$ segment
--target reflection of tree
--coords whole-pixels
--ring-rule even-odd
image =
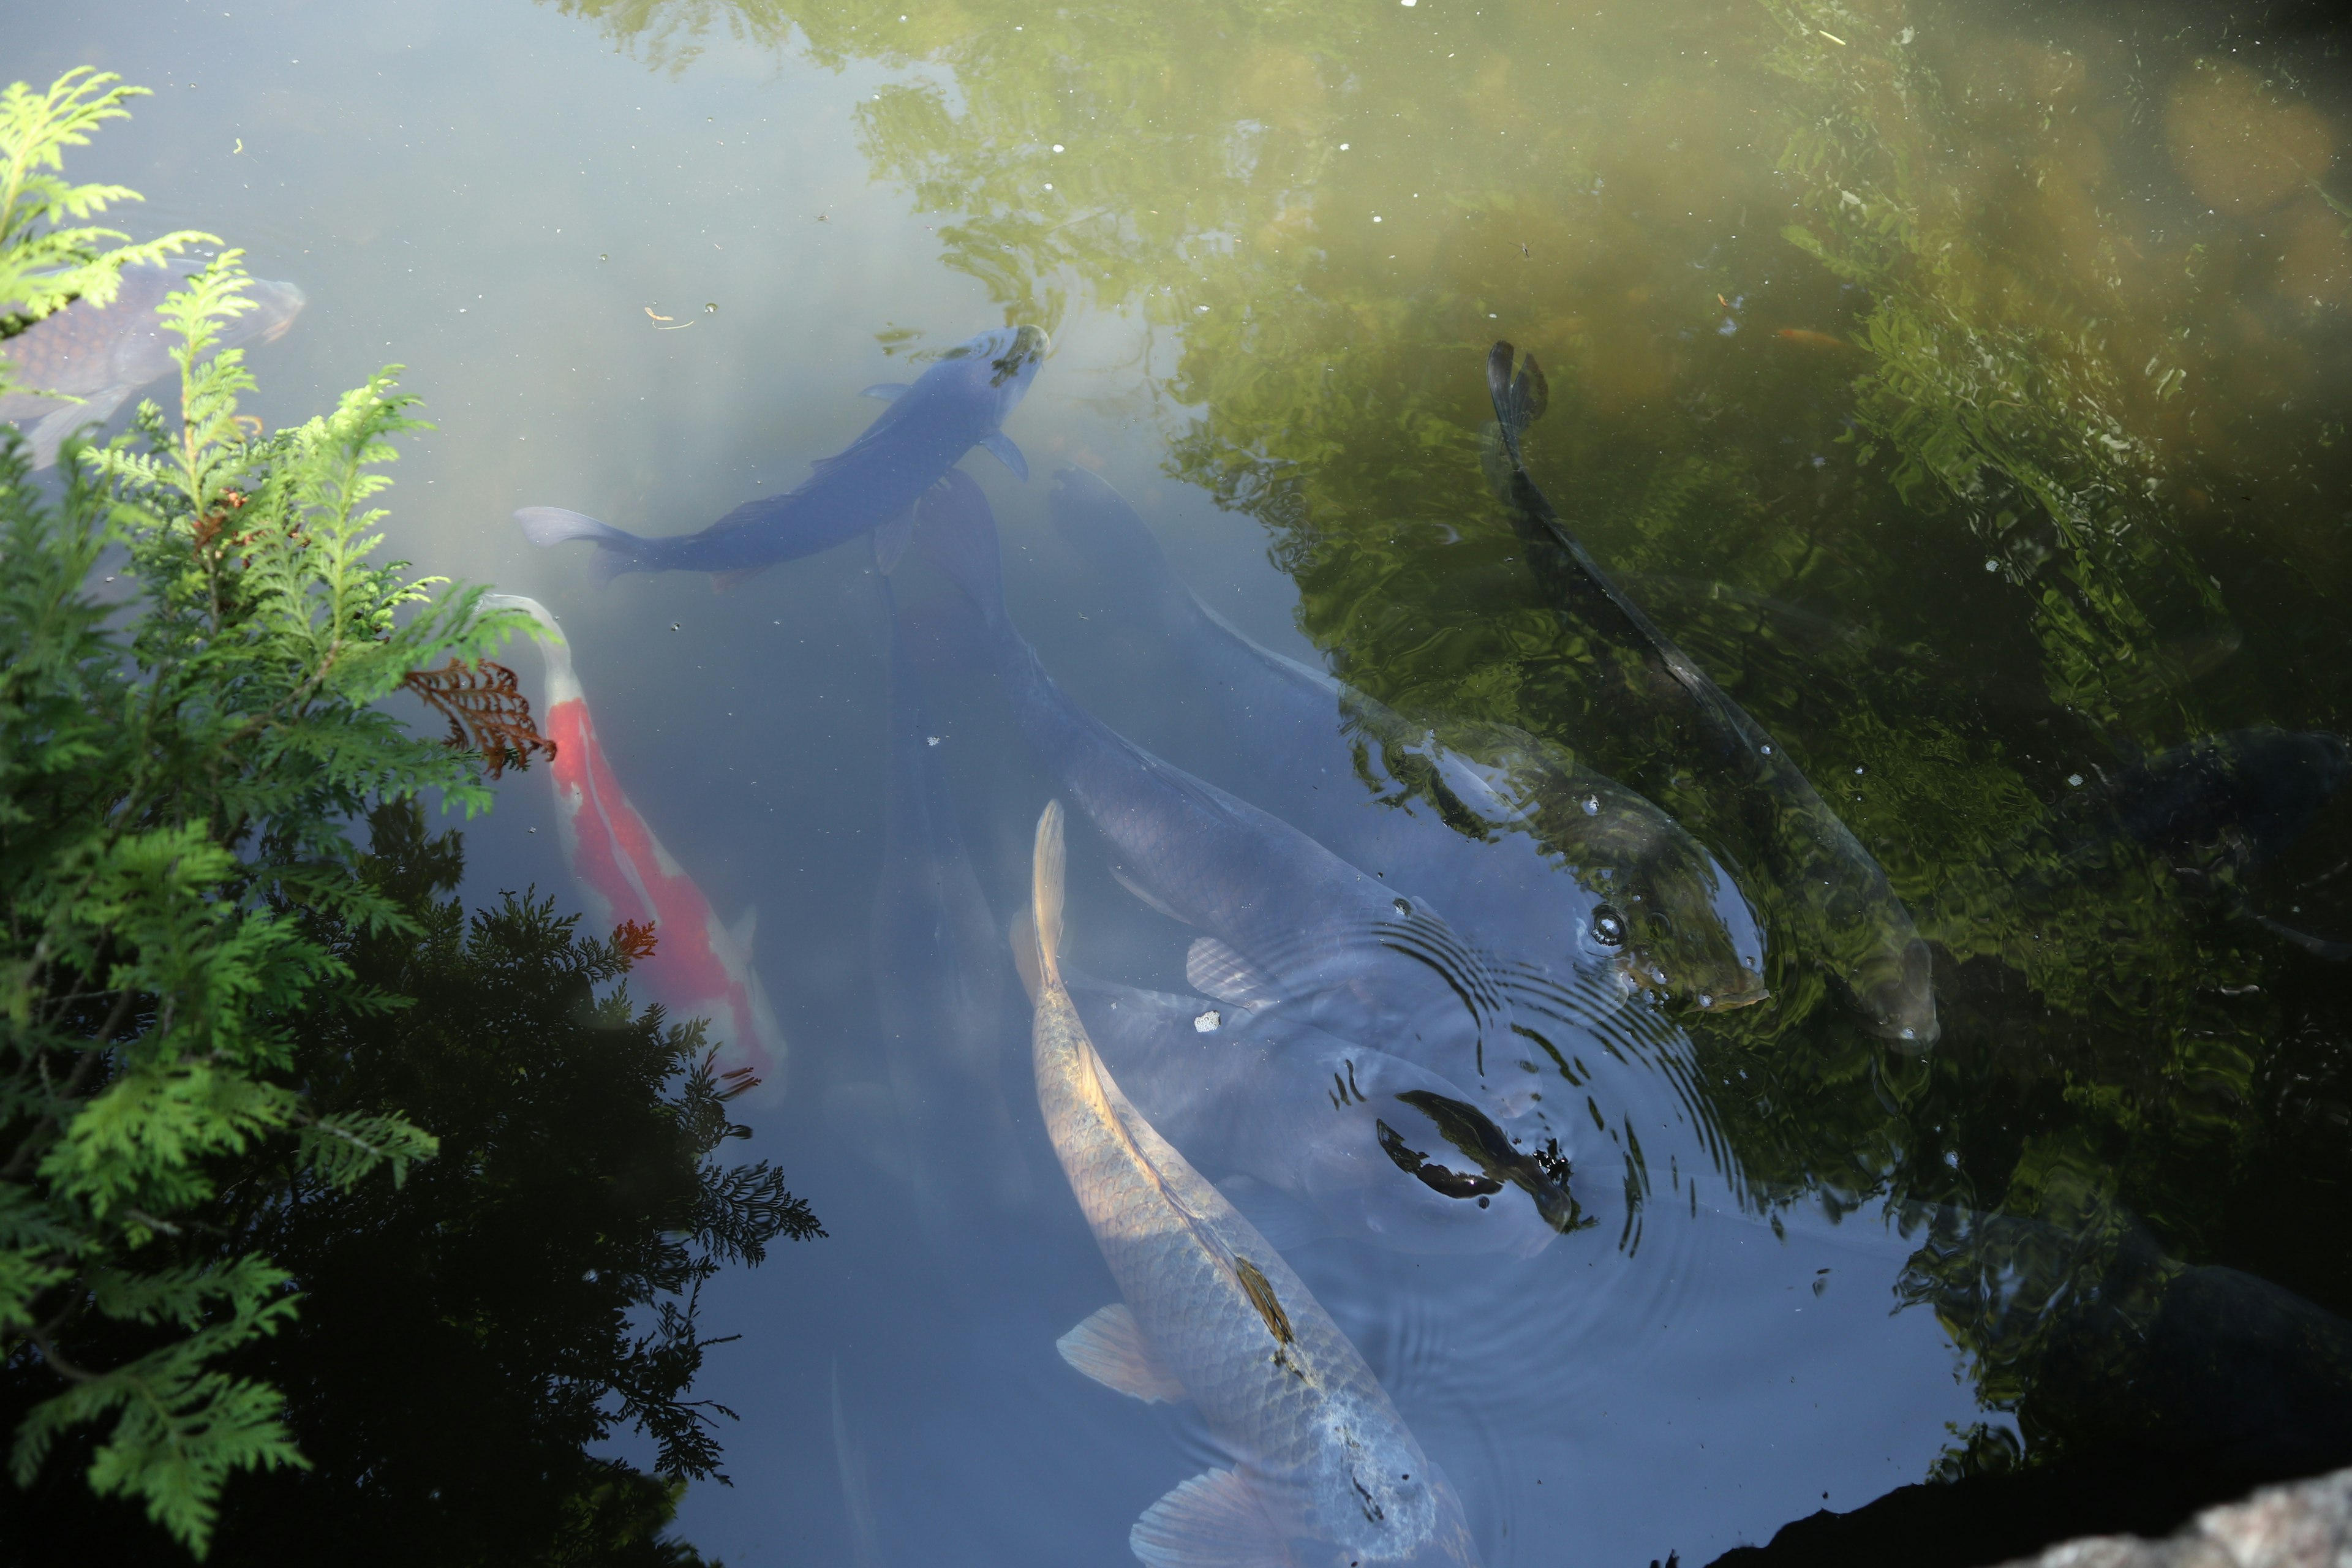
[[[290,1021],[305,1044],[300,1066],[323,1111],[398,1110],[439,1138],[439,1154],[390,1183],[339,1193],[310,1174],[270,1162],[238,1172],[224,1204],[235,1225],[226,1250],[267,1249],[303,1291],[300,1316],[246,1353],[236,1369],[286,1390],[288,1416],[311,1468],[239,1478],[227,1490],[210,1562],[695,1563],[692,1548],[659,1541],[687,1479],[717,1474],[716,1407],[690,1397],[706,1347],[694,1310],[698,1287],[725,1262],[758,1263],[773,1239],[823,1234],[767,1163],[721,1164],[709,1157],[732,1135],[723,1089],[703,1068],[700,1025],[677,1026],[595,988],[625,972],[628,957],[615,943],[582,937],[544,901],[513,898],[470,919],[448,892],[461,871],[456,834],[428,837],[411,802],[378,809],[370,875],[425,933],[321,931],[354,973],[338,1005]],[[182,1563],[186,1555],[128,1510],[93,1501],[74,1462],[52,1461],[42,1489],[5,1507],[10,1537],[44,1560]],[[658,1447],[654,1474],[588,1453],[586,1446],[635,1426]],[[215,1241],[184,1236],[194,1258]]]
[[[2326,195],[2329,128],[2285,90],[2193,54],[2195,39],[2039,42],[1939,8],[1930,27],[1895,0],[1694,4],[1589,15],[1503,4],[1469,16],[1218,3],[1068,8],[983,0],[947,11],[745,7],[772,37],[802,26],[814,55],[939,66],[941,86],[891,89],[859,110],[870,165],[948,224],[945,260],[985,280],[1011,316],[1054,321],[1084,299],[1181,339],[1164,384],[1172,472],[1265,523],[1309,635],[1371,696],[1556,736],[1747,860],[1670,745],[1600,720],[1581,648],[1536,593],[1478,480],[1484,350],[1498,336],[1541,354],[1555,392],[1529,463],[1587,545],[1801,763],[1937,943],[1946,1041],[1927,1062],[1895,1061],[1825,1008],[1811,967],[1781,964],[1773,1005],[1700,1025],[1700,1065],[1759,1194],[1950,1215],[1913,1283],[1970,1352],[1988,1405],[2016,1408],[2057,1342],[2036,1309],[2113,1279],[2142,1228],[2184,1266],[2232,1260],[2342,1306],[2352,1279],[2294,1237],[2311,1224],[2343,1237],[2347,1150],[2310,1131],[2343,1110],[2348,1047],[2325,975],[2106,823],[2053,812],[2074,785],[2223,721],[2345,726],[2345,567],[2330,508],[2350,477],[2320,353],[2352,297],[2352,258]],[[1955,1281],[2000,1276],[2014,1283],[1998,1321]],[[2167,207],[2161,235],[2119,217],[2127,201]],[[2063,1442],[2063,1414],[2027,1422],[2036,1443]]]

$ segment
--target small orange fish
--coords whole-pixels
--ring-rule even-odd
[[[1791,344],[1810,349],[1846,349],[1853,346],[1843,339],[1813,330],[1799,328],[1783,328],[1776,331],[1774,336]]]

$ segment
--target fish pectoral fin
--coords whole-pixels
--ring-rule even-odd
[[[1189,1396],[1181,1382],[1167,1368],[1144,1336],[1127,1305],[1114,1303],[1096,1311],[1056,1341],[1056,1349],[1070,1365],[1107,1387],[1147,1402],[1180,1402]]]
[[[34,425],[28,436],[35,469],[53,466],[67,437],[79,427],[105,422],[135,389],[129,386],[111,386],[53,411]]]
[[[1253,1484],[1234,1470],[1217,1468],[1180,1484],[1148,1509],[1130,1530],[1129,1546],[1135,1556],[1150,1568],[1297,1568],[1295,1559]]]
[[[1149,908],[1180,923],[1189,923],[1163,900],[1145,889],[1121,868],[1114,866],[1110,869],[1114,879],[1119,885]]]
[[[886,402],[894,401],[912,389],[910,384],[894,383],[884,383],[870,385],[863,389],[859,395]]]
[[[873,547],[877,572],[887,577],[892,574],[913,539],[914,514],[911,508],[877,526],[873,532]]]
[[[1214,937],[1197,938],[1188,949],[1186,973],[1188,984],[1200,993],[1236,1005],[1251,1005],[1281,999],[1283,988],[1249,960]]]
[[[982,437],[979,444],[998,459],[1019,479],[1024,481],[1029,478],[1029,468],[1024,456],[1015,443],[1000,430]]]

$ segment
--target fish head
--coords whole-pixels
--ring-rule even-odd
[[[1931,954],[1925,941],[1914,936],[1898,951],[1884,952],[1849,973],[1848,979],[1871,1033],[1908,1051],[1924,1052],[1935,1043],[1941,1034],[1933,998]]]
[[[1629,790],[1581,774],[1565,805],[1565,826],[1554,814],[1555,842],[1571,834],[1580,882],[1597,896],[1582,938],[1590,954],[1601,957],[1637,988],[1710,1012],[1729,1011],[1767,1001],[1761,927],[1736,881],[1697,841],[1654,805]]]
[[[1043,328],[1024,324],[985,331],[946,351],[925,377],[952,378],[992,403],[992,423],[1000,424],[1024,396],[1051,346],[1049,336]]]
[[[273,342],[282,337],[307,304],[307,295],[299,286],[289,281],[251,279],[243,294],[258,308],[239,315],[231,330],[234,341]]]

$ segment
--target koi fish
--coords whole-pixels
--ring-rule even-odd
[[[211,263],[205,258],[184,256],[161,265],[126,268],[114,300],[102,309],[79,300],[0,344],[18,389],[0,396],[0,421],[37,421],[28,436],[35,469],[53,465],[67,436],[84,426],[105,423],[134,392],[176,369],[158,308],[165,297]],[[243,294],[257,306],[219,326],[219,347],[276,341],[289,329],[306,303],[304,292],[293,283],[254,279]]]
[[[1511,1000],[1483,961],[1423,898],[1370,876],[1290,825],[1173,766],[1118,735],[1076,704],[1054,682],[1004,611],[1000,549],[992,512],[971,476],[953,469],[918,510],[914,538],[978,610],[996,669],[1025,740],[1112,847],[1120,881],[1150,906],[1206,933],[1193,942],[1187,971],[1197,989],[1234,1001],[1289,1001],[1302,1019],[1349,1040],[1374,1044],[1481,1092],[1497,1115],[1517,1115],[1533,1084],[1523,1037],[1511,1027]]]
[[[1170,640],[1229,731],[1248,740],[1219,762],[1230,786],[1316,837],[1345,859],[1446,897],[1462,934],[1508,969],[1535,973],[1610,965],[1633,986],[1688,1000],[1704,1011],[1726,1011],[1764,1001],[1761,931],[1730,875],[1655,805],[1584,765],[1567,749],[1507,725],[1413,721],[1328,675],[1253,643],[1181,582],[1140,516],[1108,483],[1075,467],[1057,473],[1050,510],[1063,536],[1118,585],[1121,596]]]
[[[538,601],[519,595],[486,595],[483,607],[520,609],[532,616],[543,632],[548,698],[541,731],[557,747],[550,769],[566,861],[593,919],[607,928],[627,920],[653,926],[656,951],[635,965],[632,976],[675,1016],[706,1018],[724,1070],[748,1069],[761,1086],[754,1101],[772,1103],[782,1094],[789,1048],[751,960],[756,911],[747,910],[732,927],[722,924],[698,885],[662,846],[617,781],[602,749],[560,625]]]
[[[1025,480],[1027,461],[1000,426],[1026,392],[1050,344],[1043,329],[1026,325],[984,332],[950,350],[911,384],[882,384],[865,390],[890,405],[848,447],[814,462],[813,475],[786,494],[748,501],[695,534],[643,538],[575,511],[546,507],[525,508],[513,515],[528,539],[541,548],[584,538],[598,547],[591,573],[601,584],[626,573],[709,572],[717,587],[731,586],[775,564],[822,552],[900,516],[974,446],[984,447]]]
[[[1932,993],[1930,952],[1884,871],[1773,739],[1624,595],[1575,536],[1524,468],[1519,442],[1549,401],[1546,384],[1532,355],[1514,373],[1515,349],[1497,342],[1488,356],[1488,381],[1499,439],[1488,447],[1489,475],[1506,501],[1532,570],[1580,622],[1598,634],[1622,662],[1626,698],[1686,732],[1705,748],[1727,794],[1757,830],[1766,870],[1813,923],[1812,936],[1824,963],[1841,978],[1871,1032],[1911,1050],[1926,1050],[1940,1034]]]
[[[1208,1568],[1208,1564],[1344,1563],[1398,1568],[1473,1563],[1475,1551],[1459,1498],[1414,1438],[1360,1353],[1265,1238],[1127,1100],[1097,1053],[1060,974],[1065,854],[1059,802],[1048,805],[1036,829],[1033,879],[1037,975],[1032,1053],[1040,1108],[1055,1149],[1124,1300],[1092,1314],[1056,1343],[1068,1363],[1108,1387],[1147,1401],[1193,1399],[1212,1435],[1234,1461],[1180,1484],[1145,1511],[1129,1532],[1130,1550],[1151,1568]]]

